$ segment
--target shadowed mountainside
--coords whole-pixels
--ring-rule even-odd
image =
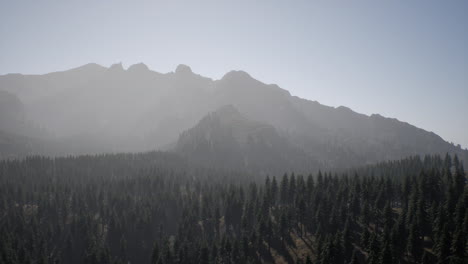
[[[182,133],[175,148],[176,152],[186,156],[194,162],[207,167],[217,167],[231,169],[240,169],[254,172],[273,173],[280,174],[286,171],[311,171],[319,166],[302,150],[293,144],[286,138],[278,134],[277,130],[271,125],[247,119],[232,104],[221,108],[207,115],[194,127]]]
[[[14,109],[23,120],[28,120],[34,127],[47,128],[25,136],[58,141],[64,153],[73,154],[131,151],[147,151],[155,149],[169,149],[185,139],[181,132],[197,130],[195,126],[207,115],[226,105],[231,105],[247,120],[271,127],[280,146],[284,142],[313,164],[320,164],[324,167],[347,167],[414,155],[455,153],[466,161],[468,152],[445,141],[435,134],[397,120],[376,115],[368,116],[354,112],[346,107],[328,107],[315,102],[293,96],[287,91],[273,84],[264,84],[242,71],[231,71],[217,81],[193,73],[189,66],[179,65],[175,71],[164,74],[153,71],[143,64],[132,65],[126,70],[118,63],[108,68],[95,64],[88,64],[71,70],[40,75],[8,74],[0,77],[0,90],[14,96],[1,96],[0,108]],[[24,135],[24,129],[11,129],[2,118],[0,130],[15,135]],[[246,157],[238,157],[236,162],[245,162]],[[3,155],[9,155],[6,150],[2,148]],[[58,154],[51,151],[43,154]],[[238,123],[229,125],[236,128]]]

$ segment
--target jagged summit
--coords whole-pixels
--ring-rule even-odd
[[[15,94],[25,107],[27,119],[49,130],[51,135],[71,139],[64,148],[69,153],[102,153],[110,150],[131,152],[153,150],[176,143],[178,135],[206,117],[200,124],[200,133],[191,139],[202,138],[215,130],[221,139],[229,139],[230,132],[239,143],[258,139],[259,147],[254,156],[265,155],[269,150],[260,146],[264,143],[275,147],[275,140],[288,141],[282,145],[292,145],[308,154],[303,157],[309,157],[329,168],[340,166],[347,167],[415,155],[457,153],[463,161],[468,160],[468,152],[445,141],[436,135],[394,119],[359,114],[346,107],[331,107],[296,97],[275,84],[266,84],[253,78],[244,71],[230,71],[220,80],[213,80],[194,73],[189,66],[181,64],[172,73],[162,74],[149,70],[145,64],[139,63],[124,69],[121,62],[108,68],[91,63],[74,69],[42,75],[10,75],[0,76],[0,90]],[[220,144],[223,148],[237,146],[230,144]],[[194,147],[204,145],[200,144],[187,144]],[[0,131],[6,126],[0,122]],[[0,149],[0,154],[8,151]],[[250,147],[241,143],[241,147]]]
[[[176,74],[183,74],[183,75],[187,74],[191,74],[193,73],[190,67],[186,65],[182,64],[178,65],[175,71]]]
[[[221,80],[227,80],[225,81],[236,80],[242,80],[253,79],[247,72],[243,71],[238,71],[234,70],[227,73],[223,76]]]
[[[139,64],[134,64],[130,66],[127,70],[127,71],[132,72],[144,72],[149,71],[149,69],[147,65],[143,63],[137,63]]]
[[[107,69],[110,71],[124,71],[124,70],[123,66],[121,62],[117,63],[116,63],[112,65]]]

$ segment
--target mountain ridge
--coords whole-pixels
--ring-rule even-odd
[[[148,151],[175,144],[181,133],[197,125],[203,117],[225,105],[232,105],[249,119],[273,126],[281,137],[285,137],[296,146],[300,147],[311,159],[330,167],[343,166],[347,167],[415,155],[456,153],[465,161],[468,156],[467,151],[452,145],[436,134],[392,118],[383,117],[377,114],[369,115],[358,113],[345,106],[336,107],[326,106],[314,101],[296,96],[275,84],[266,84],[254,78],[244,71],[230,71],[217,81],[194,73],[189,66],[181,64],[172,72],[158,73],[142,63],[131,65],[125,70],[120,62],[109,67],[91,63],[70,70],[40,75],[0,75],[0,90],[15,94],[23,104],[28,117],[62,141],[75,140],[82,142],[103,142],[102,151],[111,149],[117,152]],[[81,148],[83,153],[100,151],[93,146],[85,146]],[[72,148],[70,153],[78,153]]]

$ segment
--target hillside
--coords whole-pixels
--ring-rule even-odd
[[[212,167],[229,168],[235,170],[241,169],[253,172],[281,174],[286,171],[309,171],[313,168],[319,167],[310,157],[299,148],[289,142],[287,138],[280,136],[274,127],[270,125],[248,119],[244,116],[233,106],[231,105],[222,107],[214,112],[210,113],[206,116],[194,127],[182,133],[178,140],[175,151],[187,157],[197,164]]]
[[[247,119],[273,127],[279,139],[285,139],[290,145],[304,153],[306,158],[326,168],[346,167],[405,157],[409,155],[442,154],[449,153],[458,154],[463,161],[467,160],[468,152],[445,141],[436,134],[397,120],[376,115],[367,116],[357,113],[346,107],[328,107],[317,102],[291,96],[289,92],[273,84],[264,84],[242,71],[231,71],[217,81],[193,73],[189,66],[179,65],[175,71],[163,74],[151,70],[144,64],[131,65],[127,70],[119,63],[108,68],[94,64],[88,64],[71,70],[40,75],[9,74],[0,77],[0,90],[16,96],[23,104],[24,117],[39,127],[46,129],[45,133],[61,144],[72,143],[64,148],[67,153],[90,153],[147,151],[157,149],[164,149],[175,144],[183,132],[192,128],[207,115],[226,105],[232,105]],[[39,139],[45,136],[35,134]],[[12,134],[20,134],[19,130]]]
[[[466,176],[457,158],[436,156],[414,157],[356,169],[349,173],[312,172],[306,175],[289,173],[279,177],[261,177],[229,170],[194,167],[175,154],[153,152],[148,153],[69,157],[53,159],[42,157],[34,157],[19,161],[0,161],[0,202],[0,234],[0,263],[90,263],[140,263],[163,264],[186,263],[212,264],[217,263],[316,263],[320,264],[341,263],[463,263],[467,256],[466,239],[468,232],[468,190],[465,186]]]

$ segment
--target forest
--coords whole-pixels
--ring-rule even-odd
[[[220,263],[300,263],[304,264],[349,263],[370,263],[375,264],[398,263],[467,263],[468,243],[468,194],[464,167],[457,156],[417,156],[341,171],[317,171],[304,175],[287,172],[282,175],[258,176],[236,171],[193,167],[174,154],[153,152],[138,154],[121,154],[52,158],[36,156],[23,159],[0,161],[0,264],[35,263],[41,264],[66,263],[108,264],[133,263],[164,264],[189,263],[211,264]]]

